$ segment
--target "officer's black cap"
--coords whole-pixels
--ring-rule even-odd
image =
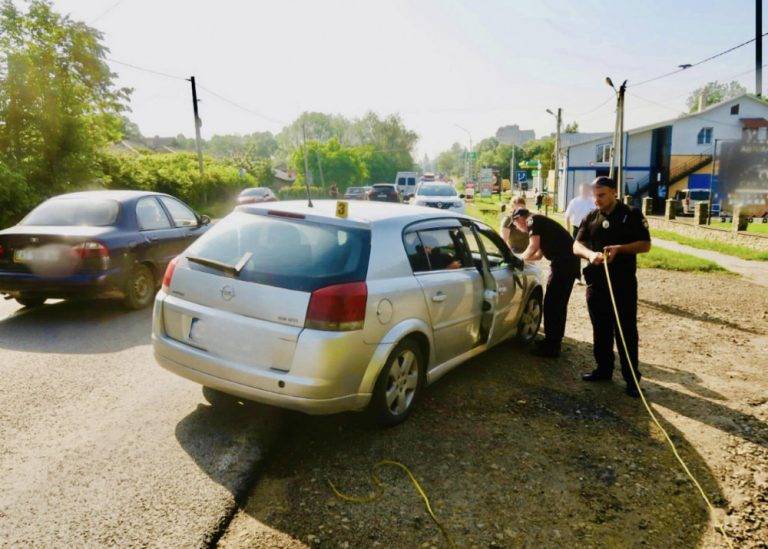
[[[528,217],[530,213],[528,209],[524,208],[518,208],[513,212],[512,217],[513,220],[519,217]]]
[[[613,189],[617,189],[617,185],[616,181],[609,177],[605,176],[599,176],[593,181],[592,186],[595,187],[599,186],[606,187]]]

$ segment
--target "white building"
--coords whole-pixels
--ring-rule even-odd
[[[768,104],[748,93],[706,108],[701,111],[626,131],[624,135],[624,170],[625,192],[637,199],[646,196],[653,197],[656,211],[663,209],[664,200],[678,190],[688,188],[709,188],[712,170],[712,162],[716,140],[740,140],[745,130],[756,122],[768,124]],[[563,210],[570,199],[577,195],[580,184],[592,182],[595,177],[609,174],[612,134],[606,133],[589,140],[570,144],[563,142],[560,164],[560,182],[558,192],[558,207]]]

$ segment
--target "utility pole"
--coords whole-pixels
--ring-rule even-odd
[[[512,154],[510,162],[510,172],[511,190],[514,189],[517,182],[515,175],[516,175],[515,165],[515,161],[516,155],[515,145],[513,143],[512,148]],[[525,194],[523,192],[523,197]]]
[[[617,104],[615,130],[614,134],[613,149],[611,157],[609,177],[613,178],[614,172],[614,164],[617,168],[617,176],[616,180],[619,200],[623,199],[624,191],[624,168],[623,164],[624,148],[624,103],[627,80],[623,82],[617,91],[611,79],[607,76],[605,82],[613,88],[617,95]]]
[[[193,108],[195,124],[196,144],[196,148],[198,159],[199,170],[201,178],[202,178],[204,170],[201,143],[201,134],[200,129],[202,125],[202,122],[199,116],[198,105],[199,100],[197,99],[196,84],[195,76],[191,76],[188,80],[191,84]]]
[[[759,98],[762,94],[762,41],[762,0],[756,0],[756,38],[755,42],[756,46],[756,94]]]
[[[307,195],[308,205],[310,207],[314,207],[311,199],[311,194],[309,180],[308,157],[307,159],[308,152],[306,146],[306,132],[305,123],[306,122],[302,121],[302,155],[304,159],[305,175],[305,183]]]
[[[546,109],[548,113],[556,117],[557,124],[554,157],[554,170],[555,168],[554,177],[553,202],[553,212],[557,207],[557,198],[559,182],[559,165],[560,149],[561,135],[562,113],[562,108],[558,108],[556,116],[550,109]]]

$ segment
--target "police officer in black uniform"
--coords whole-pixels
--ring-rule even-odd
[[[579,274],[580,262],[573,252],[573,239],[567,230],[559,223],[543,215],[531,214],[526,208],[519,208],[513,212],[511,219],[519,230],[529,232],[529,244],[521,256],[522,260],[531,261],[544,257],[550,261],[550,273],[547,283],[543,306],[545,339],[537,342],[533,353],[539,356],[554,358],[559,356],[566,323],[567,307],[574,283]]]
[[[639,396],[638,388],[634,382],[616,324],[603,263],[608,262],[612,285],[622,329],[632,365],[639,381],[638,360],[637,300],[636,255],[650,251],[651,240],[646,219],[637,208],[631,208],[618,200],[616,182],[607,177],[597,177],[592,185],[595,202],[597,209],[588,214],[581,223],[573,248],[574,254],[590,261],[583,273],[587,285],[586,294],[587,304],[593,328],[593,351],[597,366],[593,371],[582,376],[585,381],[611,380],[615,361],[613,345],[615,339],[619,353],[623,377],[627,384],[626,394],[635,397]]]

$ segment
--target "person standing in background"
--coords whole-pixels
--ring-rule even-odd
[[[571,235],[575,239],[582,221],[590,212],[596,208],[592,193],[591,185],[588,183],[583,183],[580,188],[581,194],[573,198],[569,203],[564,214],[567,228]],[[582,284],[581,273],[579,273],[578,284]]]
[[[520,230],[513,221],[512,216],[515,210],[525,208],[525,198],[522,196],[517,196],[511,200],[509,205],[510,213],[502,219],[500,232],[504,240],[513,252],[518,253],[524,252],[529,243],[529,238],[528,231]]]

